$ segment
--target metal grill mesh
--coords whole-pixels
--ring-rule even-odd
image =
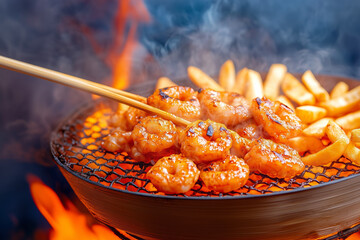
[[[53,155],[60,165],[68,168],[76,174],[81,176],[91,181],[99,183],[110,188],[159,195],[165,195],[157,190],[146,177],[146,173],[152,165],[135,161],[128,157],[126,153],[114,153],[108,152],[101,148],[101,143],[104,138],[110,131],[107,126],[107,120],[109,119],[112,109],[106,104],[103,102],[87,107],[73,115],[53,133],[51,144]],[[353,164],[346,158],[341,158],[328,166],[318,167],[311,167],[307,166],[304,172],[292,179],[275,179],[259,173],[252,173],[246,185],[239,190],[224,194],[214,192],[207,189],[199,180],[192,190],[184,194],[179,194],[174,196],[187,197],[187,196],[206,197],[214,197],[262,194],[267,194],[279,191],[285,191],[300,188],[305,188],[346,177],[360,172],[360,167]]]

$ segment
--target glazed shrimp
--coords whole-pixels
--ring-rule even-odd
[[[113,132],[106,137],[102,144],[102,147],[106,150],[112,152],[125,152],[133,159],[139,161],[143,161],[145,162],[153,158],[150,157],[152,156],[148,156],[143,154],[135,147],[134,148],[134,144],[131,132],[125,132],[119,128]]]
[[[116,127],[121,129],[124,131],[132,131],[135,125],[143,118],[149,115],[149,114],[142,110],[131,107],[130,107],[124,112],[118,112],[114,114],[113,114],[109,120],[109,125],[113,127]]]
[[[291,178],[299,174],[304,170],[305,166],[301,159],[299,153],[295,150],[284,144],[278,144],[270,140],[263,139],[259,139],[251,149],[244,157],[245,162],[249,165],[251,171],[256,171],[274,178]]]
[[[238,189],[243,186],[247,182],[249,175],[249,166],[241,159],[233,155],[228,155],[225,159],[218,161],[212,162],[202,168],[200,173],[200,177],[208,189],[226,193]]]
[[[253,141],[246,138],[240,136],[240,135],[233,131],[230,131],[232,139],[232,146],[230,150],[230,154],[234,155],[240,158],[244,158],[244,157],[250,150],[253,145]]]
[[[106,137],[102,144],[102,147],[106,150],[112,152],[129,152],[133,144],[132,138],[131,136],[131,132],[125,132],[121,129],[117,129],[114,131]]]
[[[301,121],[290,108],[283,104],[277,101],[273,102],[268,99],[264,97],[261,99],[256,97],[252,102],[251,109],[253,116],[255,120],[258,124],[263,126],[265,131],[272,137],[276,140],[283,143],[286,139],[298,136],[302,130],[302,126]]]
[[[159,117],[155,116],[149,116],[140,120],[140,121],[134,128],[131,134],[134,144],[137,150],[142,154],[150,154],[154,157],[155,156],[162,157],[170,154],[175,151],[175,146],[177,139],[177,130],[175,125],[171,121],[165,120]]]
[[[148,97],[147,102],[150,105],[159,108],[163,110],[190,121],[194,121],[200,119],[200,104],[197,98],[197,92],[190,87],[176,86],[161,89],[157,89],[152,95]]]
[[[229,130],[227,130],[223,124],[215,123],[210,120],[204,121],[199,120],[190,124],[181,134],[180,138],[181,148],[181,152],[187,157],[191,159],[196,163],[200,163],[209,162],[225,158],[229,153],[232,144],[232,140],[231,135]]]
[[[263,131],[263,127],[262,126],[257,124],[253,118],[239,124],[232,128],[232,129],[236,132],[242,137],[253,140],[256,139],[264,137]]]
[[[181,154],[175,154],[162,158],[156,162],[154,166],[148,171],[147,176],[155,187],[159,191],[166,193],[173,194],[184,193],[190,190],[195,184],[199,177],[200,172],[197,168],[194,162],[185,157]]]
[[[112,115],[108,122],[110,126],[119,128],[123,130],[124,131],[132,131],[135,125],[143,118],[150,115],[148,113],[139,109],[122,104],[119,104],[116,113]],[[145,100],[141,102],[145,103]]]
[[[228,92],[218,92],[214,90],[210,89],[200,89],[199,91],[198,98],[200,102],[201,107],[202,119],[209,119],[224,124],[228,127],[234,126],[250,118],[251,114],[247,100],[240,95],[236,93]]]

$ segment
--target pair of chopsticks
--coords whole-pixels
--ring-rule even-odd
[[[146,104],[141,101],[147,100],[144,97],[94,82],[59,72],[37,66],[2,56],[0,56],[0,66],[7,69],[43,79],[92,93],[97,95],[102,96],[139,109],[149,112],[153,113],[163,118],[174,122],[175,124],[186,125],[190,124],[190,122],[186,120],[164,111]]]

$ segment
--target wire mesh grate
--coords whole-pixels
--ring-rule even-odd
[[[110,188],[124,190],[131,192],[136,192],[160,195],[166,195],[157,190],[146,177],[146,173],[152,165],[148,163],[138,162],[132,159],[125,153],[114,153],[105,151],[101,146],[101,142],[110,132],[107,121],[113,111],[111,107],[104,102],[100,102],[86,107],[74,114],[53,133],[51,144],[53,155],[60,165],[69,169],[76,175],[81,176],[89,180]],[[238,190],[224,194],[215,192],[208,189],[199,180],[192,190],[184,194],[177,194],[172,196],[187,197],[217,197],[268,194],[280,191],[286,191],[301,188],[305,188],[324,183],[349,176],[360,172],[360,167],[351,163],[347,158],[341,158],[327,166],[315,167],[307,166],[303,173],[291,179],[281,179],[271,178],[265,175],[258,173],[252,173],[246,185]]]

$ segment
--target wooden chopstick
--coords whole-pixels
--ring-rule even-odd
[[[0,67],[2,67],[14,71],[37,77],[67,86],[68,86],[82,90],[101,96],[118,101],[119,102],[145,111],[153,113],[161,117],[172,121],[176,124],[187,125],[191,123],[186,120],[164,111],[146,104],[142,102],[146,98],[124,91],[120,90],[101,84],[80,78],[55,71],[30,64],[9,58],[0,55]]]

